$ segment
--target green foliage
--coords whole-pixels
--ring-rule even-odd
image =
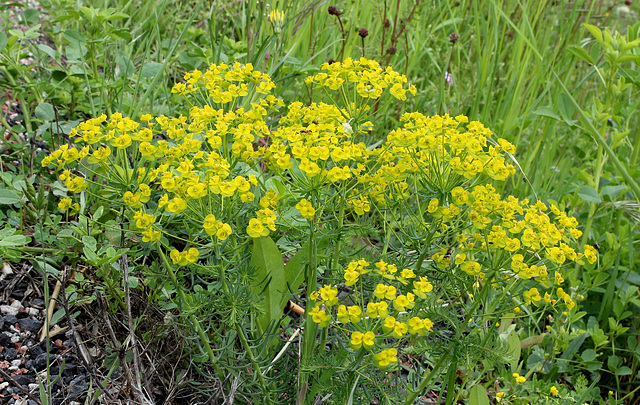
[[[309,296],[318,283],[338,285],[348,261],[363,258],[372,263],[382,260],[424,273],[439,292],[421,307],[419,316],[435,321],[437,335],[455,354],[440,364],[433,360],[443,353],[427,340],[407,341],[403,352],[425,360],[387,370],[397,379],[403,369],[414,388],[428,377],[436,390],[459,385],[459,391],[446,394],[448,403],[465,398],[478,404],[503,391],[502,403],[632,403],[637,400],[640,353],[637,341],[640,278],[637,245],[640,219],[639,192],[638,69],[640,24],[624,27],[638,11],[635,4],[626,18],[619,7],[603,2],[534,2],[472,1],[428,3],[415,1],[335,3],[340,15],[327,13],[328,4],[286,1],[197,4],[189,9],[173,0],[154,2],[99,1],[84,5],[68,0],[41,1],[44,13],[15,4],[19,19],[8,18],[7,5],[0,6],[5,26],[0,29],[0,83],[22,107],[16,120],[0,119],[10,141],[0,145],[0,255],[6,260],[36,259],[37,268],[54,272],[60,260],[90,265],[90,274],[79,274],[68,292],[76,303],[90,302],[104,292],[114,310],[123,307],[124,282],[118,260],[125,252],[134,265],[128,281],[132,287],[145,288],[162,307],[183,329],[187,349],[204,374],[221,376],[217,364],[236,375],[248,367],[255,371],[242,389],[254,399],[270,391],[272,401],[290,403],[298,367],[296,359],[280,356],[281,373],[273,372],[279,323],[291,335],[295,325],[279,311],[288,299],[305,293],[307,309],[301,379],[309,378],[308,398],[322,398],[321,392],[336,392],[329,402],[401,402],[402,395],[378,388],[387,380],[349,349],[349,335],[331,334],[312,325]],[[114,189],[95,182],[75,201],[67,183],[39,165],[44,155],[66,144],[80,121],[119,112],[136,120],[145,114],[185,117],[193,105],[171,90],[185,72],[233,62],[248,63],[274,80],[273,94],[287,105],[314,100],[337,105],[344,115],[333,119],[347,131],[352,130],[373,150],[385,143],[404,111],[422,111],[429,115],[456,112],[477,120],[519,148],[507,159],[518,171],[504,183],[494,183],[498,193],[538,199],[578,218],[581,243],[599,246],[598,262],[565,269],[566,289],[577,308],[550,314],[537,306],[504,316],[497,309],[523,304],[516,290],[484,296],[485,311],[493,316],[468,319],[438,304],[467,302],[482,292],[463,275],[445,273],[434,259],[446,247],[445,258],[457,253],[454,237],[465,232],[454,229],[439,236],[423,229],[430,198],[445,204],[454,185],[428,179],[410,186],[419,202],[380,208],[371,201],[372,213],[355,214],[353,187],[321,199],[323,186],[313,181],[289,184],[289,180],[306,178],[298,161],[288,174],[267,178],[265,168],[232,159],[232,176],[257,176],[254,206],[248,209],[238,200],[210,211],[223,220],[235,231],[227,243],[217,234],[205,241],[196,206],[190,208],[191,217],[160,213],[160,245],[189,257],[189,249],[196,249],[199,257],[167,278],[167,272],[176,262],[163,266],[143,264],[142,257],[160,254],[133,225],[135,210],[122,210],[126,190],[136,194],[134,172],[143,167],[156,168],[159,163],[114,155],[115,166],[93,173],[80,165],[72,168],[71,178],[109,175],[124,181]],[[370,105],[369,112],[352,110],[350,94],[333,96],[320,87],[305,85],[304,78],[318,73],[326,60],[366,57],[404,73],[419,91],[412,105],[389,97]],[[270,227],[256,204],[271,191],[281,196],[275,225],[280,231],[259,239],[236,235],[249,225],[242,220],[251,216]],[[275,108],[266,115],[255,151],[279,141],[273,133],[285,113]],[[310,242],[311,225],[296,204],[303,198],[310,202],[322,225]],[[228,112],[242,106],[247,112],[260,97],[254,93],[240,98]],[[311,355],[325,344],[343,348],[334,355]],[[381,280],[362,280],[363,291],[370,294]],[[462,348],[453,343],[456,330],[466,330]],[[66,212],[60,213],[55,198],[69,200]],[[526,383],[517,385],[511,374],[526,373]],[[355,299],[354,291],[340,288],[341,298]],[[220,325],[233,325],[232,335],[219,334]],[[146,205],[156,214],[159,194]],[[356,385],[364,389],[361,398],[354,394]],[[369,31],[365,38],[357,34],[362,27]],[[20,63],[30,54],[34,64]],[[389,193],[402,200],[401,190]]]

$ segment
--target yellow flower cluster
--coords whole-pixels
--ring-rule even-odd
[[[344,271],[344,277],[347,285],[353,285],[361,280],[362,275],[367,274],[387,282],[378,283],[365,307],[364,301],[359,305],[338,305],[337,288],[327,284],[310,295],[316,303],[310,313],[314,322],[321,327],[326,327],[330,324],[334,306],[337,310],[336,314],[337,320],[346,328],[351,328],[350,345],[353,350],[372,350],[377,344],[393,344],[389,339],[400,339],[407,338],[411,335],[424,335],[432,330],[433,322],[429,319],[411,315],[407,312],[414,308],[417,299],[424,299],[433,287],[426,277],[421,277],[412,284],[413,289],[409,291],[409,280],[417,279],[412,269],[403,269],[400,273],[395,265],[380,261],[372,265],[364,259],[350,262]],[[374,355],[374,365],[383,368],[397,361],[397,348],[387,348]],[[363,325],[359,325],[363,319],[363,313],[367,317]],[[388,283],[394,281],[394,285]]]
[[[237,62],[231,66],[224,64],[217,65],[213,64],[204,72],[197,70],[186,74],[184,78],[185,82],[175,84],[171,92],[185,95],[196,92],[204,97],[207,102],[211,102],[217,104],[222,104],[230,102],[239,97],[243,97],[249,95],[250,91],[266,95],[270,94],[275,85],[271,79],[267,74],[254,70],[252,64],[249,63],[244,65]]]
[[[377,99],[381,97],[384,91],[388,88],[392,96],[400,100],[407,100],[406,92],[408,91],[413,95],[417,94],[415,86],[409,85],[406,89],[404,85],[407,83],[407,77],[396,72],[390,67],[383,69],[376,61],[363,58],[356,60],[349,58],[344,61],[330,64],[328,63],[323,64],[321,68],[323,72],[317,74],[306,79],[304,83],[320,88],[327,88],[335,91],[340,89],[349,85],[355,86],[355,90],[359,96],[365,99]]]

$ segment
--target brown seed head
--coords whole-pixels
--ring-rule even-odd
[[[339,10],[338,10],[336,6],[329,6],[328,11],[329,15],[331,15],[340,16],[342,12]]]
[[[369,33],[367,29],[366,28],[362,28],[358,31],[358,35],[363,39],[367,37]]]
[[[331,59],[330,59],[326,62],[330,65],[331,65],[337,62],[335,61],[337,60]]]
[[[455,33],[450,34],[449,40],[452,45],[456,43],[459,39],[460,38],[459,34]]]
[[[386,49],[386,53],[390,55],[392,55],[396,54],[397,50],[398,49],[394,46],[390,46],[390,47]]]

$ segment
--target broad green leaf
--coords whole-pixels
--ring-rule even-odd
[[[584,341],[588,337],[588,333],[583,333],[575,338],[568,344],[567,348],[562,355],[560,359],[558,359],[558,370],[561,374],[567,370],[568,362],[572,359],[574,355],[578,350]]]
[[[509,352],[511,359],[510,358],[511,369],[513,372],[517,371],[520,358],[521,354],[521,342],[517,333],[511,332],[509,335],[507,340],[509,348]]]
[[[593,25],[587,24],[585,22],[584,26],[594,37],[598,42],[603,43],[603,36],[601,30],[597,27]]]
[[[119,70],[118,75],[122,77],[128,77],[132,75],[135,69],[135,67],[133,63],[130,59],[126,54],[122,52],[118,52],[116,55],[116,63]]]
[[[289,260],[285,267],[286,288],[283,292],[285,293],[281,302],[281,307],[284,307],[291,294],[296,292],[304,280],[305,274],[305,266],[309,261],[309,245],[307,243],[300,248]],[[328,241],[323,238],[317,246],[318,250],[324,250]]]
[[[593,202],[598,204],[602,202],[601,198],[597,191],[593,188],[588,186],[585,186],[580,189],[577,191],[579,197],[588,202]]]
[[[532,113],[534,114],[551,118],[558,120],[562,119],[556,114],[551,106],[543,106]]]
[[[105,21],[111,21],[121,19],[125,19],[129,18],[129,15],[121,12],[117,12],[113,14],[105,19]]]
[[[569,98],[565,94],[561,92],[558,96],[557,103],[558,101],[558,108],[561,116],[565,121],[569,121],[575,112],[575,109]]]
[[[2,51],[6,46],[8,42],[8,40],[6,34],[2,31],[0,31],[0,51]]]
[[[162,71],[163,66],[164,65],[159,63],[153,62],[149,62],[144,65],[141,72],[140,76],[144,78],[149,77],[154,77],[159,73]]]
[[[6,189],[0,189],[0,205],[6,205],[18,203],[21,201],[20,196],[15,192],[17,191]]]
[[[581,47],[577,46],[572,46],[568,48],[568,50],[579,58],[586,62],[592,64],[590,65],[595,65],[595,62],[594,62],[592,57]]]
[[[282,318],[283,310],[281,303],[286,291],[286,284],[284,266],[284,262],[281,254],[275,242],[269,237],[262,237],[253,239],[254,245],[250,264],[255,267],[256,271],[253,281],[253,291],[265,298],[260,304],[262,307],[263,312],[258,316],[257,321],[260,332],[264,332],[272,321],[277,321]]]
[[[469,405],[490,405],[489,397],[485,389],[482,385],[476,385],[470,390],[469,401]]]
[[[44,121],[54,121],[55,119],[55,112],[53,106],[49,103],[44,102],[40,104],[36,107],[35,112],[36,117]]]
[[[615,373],[616,376],[632,375],[632,370],[628,367],[626,366],[622,366],[624,367],[620,367]]]
[[[0,241],[0,247],[9,247],[22,246],[26,244],[27,240],[27,238],[23,235],[12,235],[3,238]]]
[[[582,361],[589,362],[595,360],[597,355],[595,351],[592,349],[588,349],[584,351],[583,351],[581,355],[581,358],[584,360]]]
[[[603,196],[608,196],[612,200],[622,191],[627,189],[629,188],[625,185],[609,185],[611,186],[606,186],[601,189],[600,195]]]
[[[521,341],[521,349],[523,349],[534,345],[539,343],[543,341],[545,336],[546,336],[546,333],[541,333],[543,334],[531,336]]]

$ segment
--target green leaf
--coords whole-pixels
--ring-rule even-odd
[[[517,333],[511,332],[508,337],[507,341],[509,348],[510,359],[511,369],[514,373],[517,371],[520,358],[521,354],[521,342]]]
[[[27,25],[30,25],[37,24],[39,19],[39,11],[35,9],[31,8],[24,10],[22,14],[23,20]]]
[[[560,359],[558,359],[558,370],[561,374],[567,370],[568,362],[572,359],[574,355],[578,350],[584,341],[588,337],[588,333],[585,332],[575,338],[568,344],[567,348],[562,355]]]
[[[551,106],[543,106],[532,113],[534,114],[551,118],[558,120],[562,119],[556,114]]]
[[[600,193],[601,196],[607,196],[612,200],[622,191],[628,189],[627,185],[621,184],[623,185],[615,185],[607,186],[603,187]]]
[[[22,246],[26,244],[27,240],[27,238],[23,235],[12,235],[3,238],[0,241],[0,247],[9,247]]]
[[[596,352],[592,349],[588,349],[584,351],[583,351],[581,355],[583,361],[588,362],[595,360],[597,356]]]
[[[256,283],[252,287],[255,293],[262,296],[264,299],[260,304],[264,311],[258,316],[257,321],[260,332],[264,332],[272,321],[278,321],[282,318],[283,312],[283,305],[281,305],[286,289],[285,268],[281,253],[273,240],[269,237],[262,237],[253,239],[254,245],[250,264],[255,267],[256,271],[253,282]]]
[[[117,12],[113,14],[105,19],[105,21],[111,21],[121,19],[125,19],[129,18],[129,15],[121,12]]]
[[[567,122],[569,121],[575,112],[575,109],[573,105],[567,95],[561,92],[558,96],[558,106],[561,117]]]
[[[586,51],[586,50],[581,47],[577,46],[571,46],[567,49],[580,59],[595,66],[595,62],[594,62],[592,57]]]
[[[116,55],[116,63],[119,70],[118,75],[122,77],[128,77],[132,75],[135,69],[135,67],[133,63],[126,54],[122,52],[118,52]]]
[[[539,343],[543,341],[545,336],[546,336],[546,333],[541,333],[543,334],[531,336],[521,341],[521,349],[523,349],[534,345]]]
[[[596,203],[598,204],[602,202],[601,198],[597,191],[593,188],[588,186],[585,186],[578,190],[578,196],[584,200],[584,201]]]
[[[285,267],[286,288],[284,291],[285,295],[282,297],[281,306],[284,307],[290,296],[296,292],[304,280],[305,272],[305,266],[309,261],[309,246],[308,243],[300,248],[289,260]],[[324,250],[328,242],[326,239],[322,239],[318,244],[318,250]]]
[[[587,24],[585,22],[584,26],[594,37],[599,43],[603,43],[603,36],[601,30],[597,27],[593,25]]]
[[[163,66],[164,65],[156,62],[149,62],[144,65],[141,72],[140,76],[144,78],[149,77],[154,77],[159,74],[162,70]]]
[[[6,34],[2,31],[0,31],[0,52],[5,48],[8,42],[8,40]]]
[[[0,189],[0,205],[8,205],[18,203],[21,201],[20,197],[17,193],[16,191],[7,189]]]
[[[476,385],[470,390],[469,401],[469,405],[489,405],[490,403],[488,395],[485,389],[482,385]]]
[[[36,107],[35,112],[36,117],[44,121],[51,121],[55,120],[55,112],[53,106],[49,103],[44,102],[40,104]]]
[[[632,375],[632,370],[628,367],[626,366],[622,366],[624,367],[620,367],[615,373],[616,376]]]

